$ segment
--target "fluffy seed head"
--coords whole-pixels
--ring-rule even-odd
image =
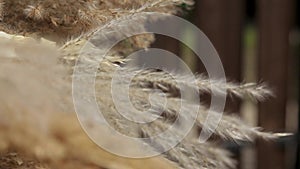
[[[25,12],[26,17],[36,20],[42,20],[44,16],[43,17],[44,10],[41,5],[28,5],[27,8],[24,9],[24,14]]]
[[[5,3],[1,0],[0,1],[0,21],[4,20],[3,19],[3,17],[4,13],[3,15],[4,8],[3,10]]]

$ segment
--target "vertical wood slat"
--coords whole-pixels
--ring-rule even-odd
[[[228,77],[234,79],[239,80],[241,75],[241,64],[242,28],[244,16],[244,0],[229,0],[225,1],[221,0],[200,0],[196,2],[196,19],[195,23],[210,39],[217,50],[219,54],[226,72],[225,72]]]
[[[160,49],[165,50],[172,53],[177,56],[180,57],[180,42],[173,38],[161,35],[155,35],[155,40],[154,44],[151,45],[152,48],[156,48]],[[177,67],[177,61],[169,58],[163,58],[162,57],[161,62],[167,65],[168,64],[172,64],[175,70]]]
[[[291,18],[292,0],[257,0],[258,5],[259,27],[259,73],[258,77],[272,85],[275,90],[276,97],[259,105],[259,125],[268,131],[281,132],[285,130],[285,117],[287,94],[287,72],[289,49],[289,33],[291,26]],[[279,146],[274,143],[268,142],[258,141],[258,169],[265,169],[269,168],[276,169],[285,169],[285,153],[283,145]]]
[[[226,25],[225,9],[226,2],[225,1],[215,0],[200,0],[196,2],[196,7],[195,22],[198,27],[205,33],[213,44],[217,51],[221,57],[225,57],[225,53],[226,48],[224,44],[225,42],[225,28],[227,24]],[[199,68],[199,72],[206,72],[204,66],[203,67],[201,63],[198,63]],[[223,63],[223,59],[221,59],[222,61]]]
[[[213,44],[218,52],[224,68],[226,76],[230,80],[241,81],[242,64],[242,35],[244,16],[244,9],[245,0],[197,0],[196,5],[195,24],[206,34]],[[239,112],[240,107],[240,103],[236,100],[227,99],[226,106],[226,110],[230,112]],[[238,149],[233,149],[234,153],[239,162],[240,160],[240,154]],[[203,67],[202,63],[198,63],[199,68],[197,69],[201,72],[206,72],[204,67]],[[240,168],[240,164],[236,167]]]
[[[196,18],[195,22],[198,27],[205,33],[212,42],[218,52],[224,68],[225,73],[229,80],[241,81],[241,65],[242,42],[242,33],[244,18],[244,7],[245,1],[243,0],[200,0],[196,2]],[[228,102],[226,105],[226,109],[232,112],[237,112],[239,109],[239,104],[234,99],[234,102]],[[200,66],[198,70],[201,72],[206,72],[204,67],[199,63]]]
[[[151,47],[157,48],[169,51],[173,53],[178,56],[180,52],[180,42],[176,40],[169,37],[168,37],[161,35],[155,35],[155,40],[154,44],[151,45]]]

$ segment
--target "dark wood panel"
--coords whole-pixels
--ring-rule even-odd
[[[259,73],[258,77],[269,83],[274,89],[276,97],[259,105],[259,125],[268,131],[281,132],[285,130],[285,118],[287,95],[287,77],[289,49],[289,33],[291,28],[292,4],[292,0],[257,0],[258,7],[259,31],[259,56],[258,60],[259,64]],[[285,153],[284,146],[273,143],[262,141],[258,141],[258,169],[285,169]]]
[[[242,38],[244,21],[245,13],[245,0],[200,0],[196,1],[195,22],[198,27],[206,34],[213,44],[218,52],[224,68],[226,76],[229,81],[233,80],[238,82],[241,81],[242,67]],[[228,98],[226,102],[226,106],[225,110],[229,112],[239,112],[240,107],[240,103],[238,99],[233,100]],[[239,149],[232,149],[232,150],[237,160],[240,161],[240,156]],[[198,63],[198,68],[199,72],[206,72],[205,68],[204,68],[202,63]],[[210,97],[205,97],[200,99],[207,102],[206,99]]]

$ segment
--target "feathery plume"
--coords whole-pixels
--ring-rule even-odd
[[[24,9],[24,14],[25,12],[26,17],[37,20],[42,20],[44,17],[44,10],[41,5],[28,5],[27,8]]]
[[[166,73],[152,69],[144,70],[132,79],[129,95],[122,90],[123,80],[118,85],[116,90],[120,98],[129,97],[133,107],[124,102],[119,103],[123,107],[125,112],[131,113],[133,117],[149,120],[153,117],[158,117],[155,121],[145,124],[134,123],[120,115],[111,95],[112,87],[112,79],[117,70],[123,78],[127,78],[129,72],[140,72],[139,68],[122,66],[129,62],[126,54],[140,48],[146,48],[153,40],[153,35],[142,35],[131,38],[124,45],[120,44],[113,48],[101,62],[97,52],[103,52],[103,46],[91,43],[87,40],[97,32],[104,36],[114,28],[120,28],[123,32],[115,31],[113,35],[118,36],[132,30],[144,30],[144,18],[139,14],[151,11],[155,12],[174,13],[178,12],[181,4],[192,5],[192,0],[134,0],[128,1],[106,0],[51,0],[37,1],[34,5],[31,0],[0,0],[0,10],[8,16],[4,20],[2,30],[8,30],[13,27],[10,33],[19,34],[36,34],[41,39],[41,43],[26,37],[0,33],[0,49],[5,49],[0,51],[0,110],[0,138],[0,154],[13,149],[22,155],[50,168],[106,168],[130,168],[134,169],[145,168],[163,168],[167,169],[180,168],[191,169],[198,168],[217,169],[221,168],[228,169],[235,168],[235,162],[227,151],[209,141],[203,145],[199,143],[196,136],[199,130],[204,132],[204,126],[207,118],[210,113],[212,118],[206,125],[207,130],[213,130],[211,126],[218,120],[213,118],[218,112],[210,112],[206,106],[200,105],[196,123],[190,134],[189,138],[184,139],[177,147],[157,157],[147,159],[135,160],[119,157],[109,153],[99,148],[84,134],[75,116],[71,96],[71,81],[72,71],[79,54],[92,65],[100,64],[95,81],[95,89],[97,101],[106,120],[117,131],[128,136],[139,138],[152,138],[144,142],[157,152],[163,145],[158,141],[151,137],[168,129],[172,126],[178,117],[188,118],[186,114],[181,114],[181,102],[185,103],[187,111],[196,104],[180,98],[180,88],[173,78],[188,87],[194,87],[190,83],[191,78],[186,75],[179,74],[174,77],[170,76]],[[213,134],[222,141],[226,140],[237,142],[243,141],[252,142],[256,138],[273,139],[290,135],[283,133],[270,133],[262,132],[259,128],[248,126],[237,117],[225,114]],[[231,95],[242,98],[249,97],[259,101],[273,95],[264,83],[235,84],[230,82],[223,84],[216,80],[209,80],[206,76],[196,75],[196,84],[200,93],[211,93],[212,89],[218,93],[224,90]],[[108,145],[128,149],[127,143],[112,139],[103,126],[92,123],[93,117],[86,117],[90,124],[90,129],[102,133],[99,137]],[[165,144],[176,141],[176,136],[181,135],[178,131],[171,130],[170,136],[164,139]],[[82,72],[72,76],[79,76],[85,84],[85,73],[90,67],[78,67]],[[89,46],[91,50],[86,50],[81,54],[81,49],[84,45]],[[125,23],[135,16],[135,25]],[[148,110],[149,116],[144,116],[140,110]],[[83,93],[84,98],[89,98],[92,93]],[[106,41],[98,37],[97,42]],[[160,104],[164,98],[167,104]],[[165,94],[157,93],[157,88]],[[156,98],[149,101],[149,96]],[[51,42],[42,38],[47,37]],[[5,2],[6,8],[2,8]],[[10,155],[4,158],[12,158]]]
[[[139,68],[120,68],[121,76],[126,77],[132,72],[136,72],[137,76],[132,79],[132,84],[130,85],[141,88],[155,89],[159,89],[166,93],[170,94],[170,97],[175,96],[180,96],[180,88],[179,83],[188,87],[193,87],[191,81],[194,78],[184,75],[176,74],[176,77],[172,77],[167,73],[161,71],[157,71],[153,69],[147,69],[140,73]],[[248,97],[254,100],[261,101],[265,100],[266,98],[274,96],[272,91],[263,83],[258,84],[254,83],[236,84],[231,82],[227,82],[226,85],[217,80],[212,80],[200,75],[201,76],[196,76],[196,80],[197,88],[199,89],[199,93],[207,93],[211,94],[212,89],[218,93],[215,94],[222,94],[222,91],[226,91],[231,96],[235,96],[241,98],[246,98]],[[105,74],[101,74],[101,76],[113,77],[113,74],[110,74],[110,71]],[[122,58],[119,58],[120,62],[122,61]]]
[[[3,0],[0,0],[0,21],[4,20],[3,19],[3,17],[4,13],[2,12],[4,12],[4,8],[5,2],[4,4]]]

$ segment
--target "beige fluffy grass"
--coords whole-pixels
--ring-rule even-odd
[[[25,34],[28,36],[43,36],[58,42],[66,42],[67,39],[78,36],[92,29],[100,26],[113,19],[117,18],[126,13],[149,11],[154,11],[168,13],[174,13],[179,9],[175,6],[184,3],[191,4],[191,0],[133,0],[119,1],[115,0],[111,1],[105,0],[47,0],[2,0],[3,11],[2,13],[4,14],[2,23],[0,23],[2,30],[10,33]]]
[[[0,113],[3,118],[0,119],[0,152],[3,153],[10,151],[14,152],[16,151],[26,157],[40,161],[46,166],[53,168],[122,168],[155,168],[159,167],[168,168],[172,168],[175,166],[158,157],[149,159],[139,160],[123,158],[111,154],[101,149],[89,139],[80,126],[72,107],[70,100],[70,89],[68,86],[68,81],[63,80],[67,75],[65,70],[57,64],[58,53],[55,47],[52,43],[38,44],[34,39],[19,37],[11,37],[7,35],[11,39],[1,38],[1,47],[6,47],[6,53],[1,52],[0,91],[1,91],[0,104]],[[106,143],[115,146],[114,144],[120,145],[120,142],[114,142],[106,138],[102,138],[107,140]],[[34,52],[29,48],[35,48]]]
[[[111,26],[118,26],[120,16],[136,15],[144,11],[155,11],[173,13],[178,10],[178,5],[184,3],[191,4],[191,1],[179,0],[142,0],[120,1],[98,0],[51,0],[37,1],[25,0],[21,1],[13,0],[3,0],[0,4],[0,13],[2,3],[3,20],[0,24],[1,29],[11,34],[1,33],[0,44],[0,113],[1,117],[0,122],[0,153],[19,152],[23,157],[42,163],[43,167],[67,169],[80,168],[135,169],[146,168],[181,168],[190,169],[199,168],[218,169],[235,168],[235,162],[227,151],[210,142],[203,144],[197,142],[197,131],[203,127],[208,111],[206,105],[201,105],[195,127],[193,132],[176,147],[158,157],[146,159],[132,159],[119,157],[103,150],[91,141],[81,128],[75,114],[72,102],[71,89],[71,75],[73,67],[82,47],[87,43],[87,38],[93,35],[95,31]],[[129,52],[135,48],[146,48],[154,38],[150,35],[143,35],[129,39],[130,45],[118,46],[100,63],[93,48],[101,51],[101,47],[96,47],[91,44],[91,50],[83,54],[83,59],[89,59],[94,64],[100,64],[96,81],[96,95],[98,103],[103,105],[102,111],[108,122],[118,131],[129,136],[141,138],[150,136],[161,132],[170,127],[179,114],[180,98],[178,94],[179,87],[166,73],[150,69],[139,74],[133,80],[130,96],[134,105],[141,110],[146,109],[150,106],[149,96],[154,90],[159,89],[165,92],[168,104],[158,120],[149,124],[135,124],[125,119],[118,113],[111,97],[111,80],[116,69],[122,69],[122,65],[128,62],[123,51]],[[265,139],[275,139],[277,135],[263,132],[256,128],[246,125],[239,118],[229,115],[224,115],[214,134],[219,140],[244,141],[252,141],[259,136]],[[211,87],[218,90],[224,89],[234,97],[244,98],[249,97],[260,101],[272,95],[271,91],[263,84],[240,84],[230,83],[223,85],[218,80],[210,81],[206,78],[199,75],[196,80],[200,93],[210,93]],[[101,138],[109,145],[124,148],[130,147],[124,141],[110,139],[105,130],[101,126],[96,129],[108,137]],[[161,96],[156,94],[157,101],[152,102],[158,110],[162,108],[159,103]],[[187,86],[189,77],[178,75],[179,79]],[[139,70],[133,67],[124,69],[122,73],[126,78],[126,72]],[[132,113],[136,112],[128,107],[125,111]],[[121,25],[130,30],[132,25]],[[171,136],[164,141],[171,141],[175,138]],[[90,68],[83,66],[82,71]],[[157,151],[155,146],[152,151]],[[15,36],[21,34],[27,36]],[[191,107],[194,103],[188,103]],[[178,134],[174,130],[173,135]],[[43,38],[54,40],[49,41]],[[151,112],[156,115],[156,111]]]

